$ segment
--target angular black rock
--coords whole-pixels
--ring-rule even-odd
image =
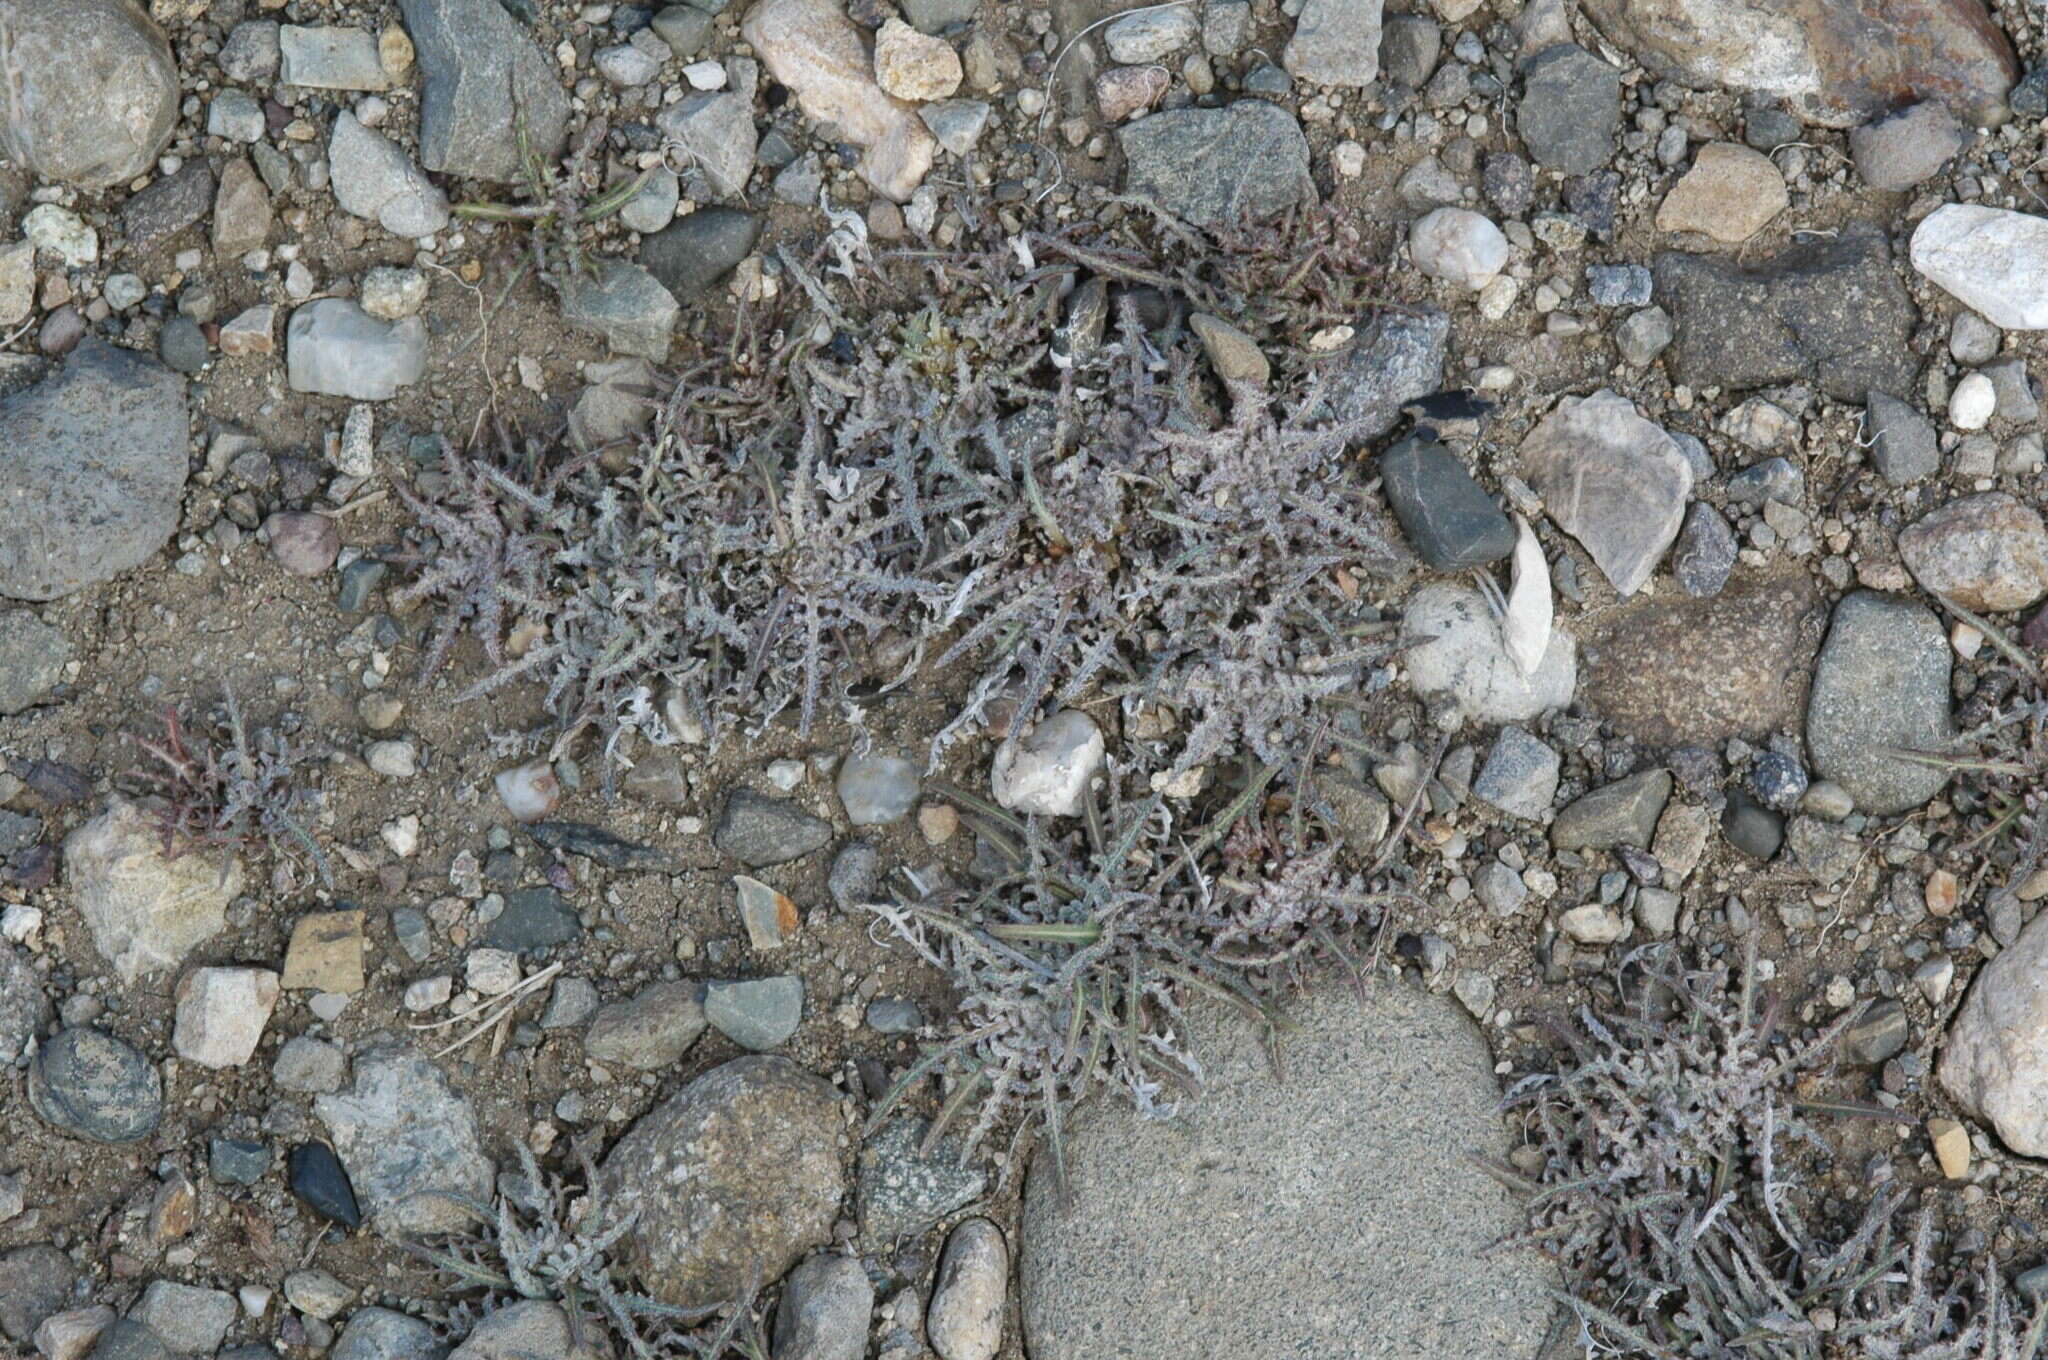
[[[309,1142],[294,1146],[289,1157],[289,1177],[291,1190],[310,1207],[325,1217],[351,1229],[361,1226],[362,1215],[351,1181],[333,1150],[324,1143]]]
[[[606,868],[674,872],[680,867],[672,856],[651,847],[627,841],[599,827],[582,823],[559,821],[538,823],[526,828],[529,835],[542,846],[555,852],[579,855],[593,860]]]

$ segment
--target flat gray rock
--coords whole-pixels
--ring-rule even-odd
[[[26,955],[7,945],[0,945],[0,1066],[9,1065],[24,1052],[48,1017],[49,1005],[38,976]]]
[[[401,0],[400,9],[406,29],[413,40],[423,79],[420,127],[420,156],[427,170],[464,177],[504,182],[521,178],[520,133],[522,126],[531,152],[545,163],[552,163],[566,146],[569,99],[556,77],[554,64],[496,0]]]
[[[1308,146],[1297,121],[1282,108],[1260,99],[1245,98],[1220,109],[1185,108],[1151,115],[1117,130],[1126,161],[1126,191],[1153,199],[1168,211],[1197,226],[1228,226],[1242,219],[1263,220],[1317,199],[1308,168]]]
[[[15,715],[41,701],[63,676],[64,667],[72,655],[71,644],[62,632],[46,624],[26,609],[0,609],[0,717]]]
[[[1373,441],[1394,428],[1403,406],[1441,389],[1450,328],[1449,316],[1436,308],[1388,309],[1360,325],[1360,333],[1331,386],[1331,403],[1336,419],[1354,428],[1354,436],[1361,441]]]
[[[1033,1360],[1228,1356],[1235,1360],[1382,1360],[1447,1357],[1533,1358],[1550,1314],[1547,1271],[1531,1253],[1479,1254],[1521,1222],[1511,1195],[1469,1161],[1472,1150],[1502,1157],[1507,1143],[1487,1044],[1454,1001],[1378,979],[1362,1002],[1346,986],[1324,986],[1293,1002],[1283,1052],[1286,1081],[1276,1080],[1258,1034],[1236,1014],[1198,1007],[1191,1027],[1204,1067],[1206,1094],[1172,1121],[1141,1121],[1124,1101],[1104,1100],[1076,1114],[1066,1136],[1072,1200],[1061,1202],[1047,1156],[1035,1159],[1026,1188],[1019,1254],[1024,1343]]]
[[[0,597],[50,600],[109,579],[141,563],[158,550],[176,527],[187,470],[190,429],[183,379],[150,358],[88,338],[55,374],[0,404]]]
[[[424,323],[416,316],[389,323],[373,318],[352,300],[326,297],[295,309],[287,326],[287,374],[290,387],[295,391],[367,401],[385,400],[418,381],[425,371],[426,339]]]
[[[353,1091],[315,1097],[314,1112],[327,1127],[365,1215],[380,1232],[395,1236],[457,1230],[473,1221],[468,1212],[435,1192],[460,1195],[484,1204],[492,1199],[494,1166],[482,1150],[474,1111],[428,1059],[400,1046],[370,1048],[356,1058]]]
[[[1679,533],[1694,479],[1690,464],[1666,431],[1641,416],[1628,398],[1604,389],[1584,398],[1566,398],[1521,442],[1520,457],[1525,476],[1543,498],[1550,517],[1584,546],[1618,593],[1626,597],[1640,590]]]
[[[1676,340],[1665,357],[1674,379],[1698,387],[1717,385],[1739,390],[1810,379],[1838,401],[1861,402],[1871,390],[1905,393],[1917,383],[1917,362],[1908,341],[1917,314],[1899,279],[1884,235],[1865,224],[1851,224],[1838,235],[1791,246],[1772,257],[1747,266],[1728,256],[1664,252],[1653,262],[1656,292],[1677,319]]]
[[[1907,811],[1928,801],[1947,783],[1949,771],[1900,757],[1896,750],[1943,751],[1955,733],[1950,707],[1950,652],[1941,622],[1931,610],[1911,600],[1859,590],[1838,603],[1817,662],[1806,713],[1806,741],[1814,772],[1845,787],[1861,811],[1883,815]]]

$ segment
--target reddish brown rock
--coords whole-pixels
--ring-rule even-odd
[[[1587,0],[1583,8],[1610,40],[1630,49],[1654,75],[1699,87],[1720,86],[1791,100],[1807,120],[1833,127],[1850,127],[1907,104],[1936,98],[1977,123],[1996,125],[2009,116],[2004,97],[2020,73],[2013,48],[1980,0]]]
[[[1721,595],[1705,598],[1656,598],[1603,614],[1585,640],[1579,699],[1624,734],[1654,746],[1716,745],[1732,736],[1755,738],[1795,725],[1804,706],[1808,680],[1826,625],[1826,606],[1804,573],[1733,582]]]

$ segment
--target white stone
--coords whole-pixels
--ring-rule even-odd
[[[235,856],[199,850],[166,859],[158,819],[127,801],[117,800],[100,816],[73,831],[64,844],[65,880],[101,954],[126,982],[175,966],[186,954],[224,928],[226,906],[241,890],[244,872]]]
[[[407,814],[383,824],[380,830],[380,838],[393,854],[401,859],[410,858],[417,850],[421,836],[421,820],[416,814]]]
[[[417,313],[425,303],[428,292],[428,281],[420,270],[408,268],[376,267],[365,272],[360,289],[360,306],[371,316],[383,321],[396,321]]]
[[[2015,942],[1980,970],[1954,1019],[1936,1071],[1942,1088],[1967,1112],[1991,1125],[2011,1152],[2030,1157],[2048,1157],[2048,912],[2030,922]]]
[[[1591,946],[1604,946],[1621,940],[1628,932],[1628,925],[1619,913],[1608,907],[1598,904],[1587,904],[1567,910],[1559,918],[1559,928],[1575,942]]]
[[[497,792],[506,809],[520,822],[534,822],[545,818],[559,804],[562,794],[560,783],[548,762],[542,759],[498,773],[494,781]]]
[[[39,937],[44,921],[44,913],[38,908],[22,904],[9,904],[0,915],[0,937],[12,944],[21,945],[31,944]]]
[[[1103,39],[1112,60],[1125,65],[1141,65],[1159,61],[1193,41],[1199,29],[1194,4],[1183,4],[1169,8],[1150,9],[1118,18],[1103,30]]]
[[[1089,716],[1077,710],[1063,710],[1048,717],[1016,743],[1003,745],[997,755],[992,772],[992,790],[998,803],[1008,809],[1037,815],[1072,816],[1081,812],[1089,782],[1106,761],[1106,747],[1100,730]]]
[[[1915,230],[1910,245],[1910,261],[1919,272],[1997,326],[2010,330],[2048,329],[2048,217],[1970,204],[1945,204],[1926,217]]]
[[[55,204],[43,203],[30,210],[21,223],[25,238],[37,248],[55,255],[69,267],[80,268],[96,262],[100,254],[97,233],[76,214]]]
[[[1951,393],[1948,409],[1949,422],[1957,429],[1967,431],[1980,430],[1988,424],[1996,406],[1996,391],[1990,379],[1981,372],[1971,372],[1962,378]]]
[[[502,995],[518,985],[521,975],[517,954],[507,950],[491,948],[480,948],[469,954],[465,966],[465,980],[470,989],[484,996]]]
[[[365,751],[365,760],[372,771],[383,777],[397,779],[410,779],[418,774],[419,768],[417,751],[410,742],[401,740],[381,740],[370,744]]]
[[[987,1219],[973,1217],[954,1229],[944,1248],[926,1320],[927,1338],[942,1360],[993,1360],[1001,1346],[1009,1270],[1009,1252],[1000,1229]]]
[[[1410,232],[1410,254],[1417,268],[1430,277],[1447,281],[1476,292],[1484,288],[1506,267],[1509,245],[1503,233],[1485,216],[1465,209],[1445,207],[1432,210],[1413,225]]]
[[[723,64],[715,60],[708,59],[689,64],[683,68],[683,76],[693,89],[708,92],[723,89],[727,82],[727,74]]]
[[[280,996],[279,974],[261,968],[205,967],[191,971],[177,988],[173,1046],[180,1058],[213,1069],[241,1066],[253,1056],[268,1020]]]
[[[452,995],[453,979],[445,974],[417,980],[407,986],[402,999],[402,1004],[407,1011],[416,1013],[429,1011],[446,1004]]]
[[[1438,581],[1423,585],[1405,606],[1402,624],[1403,638],[1418,643],[1404,653],[1410,686],[1418,695],[1450,697],[1460,718],[1486,724],[1524,722],[1571,704],[1576,682],[1576,643],[1568,631],[1554,625],[1544,653],[1532,674],[1524,675],[1507,653],[1498,621],[1478,591],[1460,582]]]

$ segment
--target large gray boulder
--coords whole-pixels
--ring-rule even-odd
[[[188,465],[189,420],[183,379],[154,360],[87,338],[57,373],[0,403],[0,595],[36,601],[57,598],[111,578],[141,563],[162,546],[176,527]]]
[[[420,156],[427,170],[483,180],[510,181],[522,178],[521,130],[533,155],[550,164],[566,144],[569,101],[547,56],[496,0],[400,0],[404,25],[413,40],[424,81],[420,125]]]
[[[626,1260],[655,1298],[688,1309],[730,1301],[752,1282],[777,1280],[805,1251],[828,1243],[846,1185],[837,1147],[843,1125],[839,1095],[831,1086],[780,1056],[747,1056],[711,1070],[645,1115],[617,1143],[601,1168],[605,1189],[621,1212],[638,1208],[638,1220],[623,1244]]]
[[[1471,1152],[1504,1156],[1507,1144],[1487,1042],[1452,1000],[1382,981],[1363,1000],[1343,985],[1312,990],[1290,1008],[1280,1081],[1256,1031],[1237,1014],[1212,1005],[1191,1015],[1191,1032],[1204,1069],[1205,1094],[1171,1121],[1146,1121],[1122,1101],[1103,1101],[1075,1116],[1066,1136],[1072,1197],[1061,1197],[1047,1156],[1035,1159],[1026,1186],[1020,1257],[1024,1343],[1033,1360],[1096,1360],[1100,1357],[1230,1356],[1235,1360],[1533,1356],[1549,1315],[1546,1269],[1528,1252],[1479,1253],[1519,1225],[1512,1196],[1472,1163]]]
[[[1816,667],[1807,706],[1806,741],[1814,772],[1843,786],[1863,812],[1886,816],[1916,808],[1937,794],[1950,776],[1945,768],[1913,760],[1900,752],[1944,752],[1955,731],[1950,706],[1951,657],[1942,624],[1933,611],[1909,599],[1858,590],[1837,603]]]
[[[171,134],[178,112],[179,83],[173,56],[164,35],[144,11],[129,0],[7,0],[0,8],[0,150],[44,179],[64,181],[90,189],[106,188],[148,173]]]

